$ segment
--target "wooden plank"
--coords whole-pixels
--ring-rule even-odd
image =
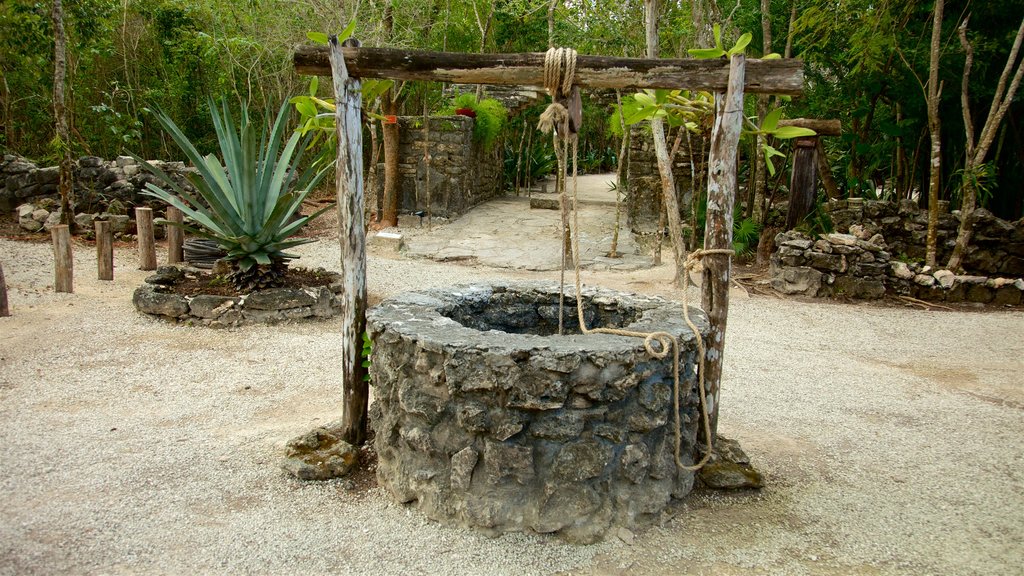
[[[104,221],[96,220],[95,225],[96,248],[97,254],[97,274],[98,280],[112,281],[114,279],[113,274],[113,250],[111,224],[109,221]]]
[[[178,209],[172,206],[168,206],[166,210],[166,220],[170,223],[174,223],[166,225],[166,231],[168,254],[167,264],[174,264],[183,262],[183,230],[180,226],[183,222],[183,213]]]
[[[3,270],[2,263],[0,263],[0,317],[7,317],[11,315],[9,309],[7,288]]]
[[[707,213],[704,243],[704,250],[732,249],[733,208],[737,191],[737,152],[743,121],[744,55],[733,55],[730,61],[730,77],[727,93],[716,95],[716,116],[712,132],[708,168],[709,172]],[[705,380],[712,440],[716,437],[719,406],[719,392],[728,313],[731,254],[708,254],[703,259],[702,306],[708,315],[710,330],[706,343]]]
[[[366,371],[361,362],[362,339],[366,323],[366,267],[361,109],[361,83],[359,78],[350,76],[337,38],[332,36],[329,43],[331,72],[335,95],[337,141],[336,175],[342,274],[344,288],[341,295],[342,339],[343,433],[344,440],[354,445],[364,444],[367,434],[367,415],[369,388],[364,378]]]
[[[367,47],[355,48],[345,47],[343,51],[347,72],[356,77],[449,82],[463,84],[485,84],[531,86],[543,86],[544,53],[498,54],[454,53]],[[726,90],[729,76],[729,61],[713,59],[646,59],[580,55],[577,60],[576,85],[587,88],[617,88],[630,90],[657,88],[704,90],[721,92]],[[744,91],[751,93],[799,95],[803,93],[803,61],[795,59],[749,60],[746,65]],[[327,47],[299,45],[294,49],[293,62],[297,73],[308,75],[329,75],[331,71]]]
[[[155,270],[157,267],[152,209],[147,207],[140,207],[135,209],[137,233],[137,241],[139,253],[140,264],[139,269],[144,271]]]
[[[73,293],[73,260],[69,225],[55,225],[51,230],[55,261],[55,276],[54,287],[56,293]]]
[[[784,119],[779,121],[778,127],[788,126],[792,126],[812,129],[820,136],[842,136],[841,120],[797,118],[792,119]]]

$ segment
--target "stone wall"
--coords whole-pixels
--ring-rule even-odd
[[[877,299],[889,295],[902,295],[930,301],[951,302],[971,302],[999,305],[1020,305],[1024,289],[1024,279],[1000,276],[958,275],[948,270],[938,269],[894,259],[884,237],[877,233],[866,240],[864,230],[854,224],[853,229],[862,236],[835,233],[822,235],[815,240],[795,231],[779,234],[775,239],[778,250],[771,256],[771,286],[781,293],[817,297],[847,297],[863,299]]]
[[[502,194],[502,159],[498,150],[486,151],[472,140],[473,119],[465,116],[431,117],[429,126],[430,182],[431,216],[451,218],[461,215],[477,205]],[[424,159],[424,141],[426,134],[421,116],[399,117],[400,133],[400,210],[409,213],[427,209],[427,165]],[[367,195],[368,200],[375,198],[383,191],[384,164],[379,162],[375,195]],[[369,146],[367,141],[365,148],[369,153]]]
[[[74,180],[75,212],[108,212],[114,214],[125,214],[129,208],[145,205],[163,209],[163,202],[141,194],[147,182],[157,182],[156,178],[145,170],[130,156],[121,156],[111,161],[92,156],[84,156],[73,163],[72,170]],[[58,166],[40,167],[24,158],[8,154],[0,162],[0,211],[12,211],[15,207],[46,197],[59,198],[58,184],[59,172]],[[192,189],[184,176],[193,170],[181,162],[150,161],[188,189]]]
[[[661,181],[653,144],[653,137],[646,125],[632,127],[627,170],[628,192],[626,198],[626,206],[628,221],[632,231],[643,234],[656,230],[659,219],[659,209],[661,205]],[[681,216],[688,214],[691,199],[692,175],[689,158],[685,151],[684,142],[673,166],[673,171],[677,193],[679,199]],[[696,170],[705,170],[704,163],[698,159]]]
[[[860,199],[830,201],[825,208],[832,220],[835,231],[869,238],[879,233],[884,238],[888,251],[896,257],[911,261],[924,259],[928,220],[927,211],[919,208],[913,200],[903,200],[898,203],[883,201],[867,201]],[[964,269],[971,274],[982,276],[1024,276],[1024,219],[1011,223],[996,217],[985,209],[975,210],[974,234],[963,263]],[[952,251],[960,221],[959,210],[949,214],[947,202],[941,202],[938,232],[938,263],[947,262]]]

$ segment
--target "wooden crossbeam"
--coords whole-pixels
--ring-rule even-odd
[[[543,86],[544,53],[500,54],[459,53],[362,47],[344,47],[343,52],[346,66],[352,77],[449,82],[453,83],[534,86]],[[702,90],[725,93],[728,85],[730,63],[726,60],[670,59],[661,60],[579,55],[577,61],[576,84],[582,87],[597,88],[617,88],[631,90],[654,88]],[[795,59],[753,60],[746,61],[744,93],[799,95],[803,93],[803,61]],[[329,76],[331,72],[327,46],[296,46],[293,56],[294,67],[299,74]]]

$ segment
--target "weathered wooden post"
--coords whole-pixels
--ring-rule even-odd
[[[135,209],[137,229],[137,239],[140,263],[139,269],[144,271],[155,270],[157,266],[154,234],[152,209],[147,207],[139,207]]]
[[[797,138],[794,142],[794,161],[791,175],[790,192],[786,224],[786,229],[790,230],[798,226],[813,208],[817,195],[817,180],[821,178],[830,198],[837,197],[837,189],[826,161],[820,140],[821,136],[841,136],[841,124],[839,120],[832,120],[797,118],[779,121],[779,127],[794,126],[814,130],[816,135]]]
[[[817,152],[818,140],[817,136],[799,137],[794,141],[794,158],[791,176],[789,201],[787,210],[786,229],[791,230],[797,227],[812,210],[816,199],[817,183]]]
[[[354,445],[361,445],[366,441],[369,389],[361,359],[362,341],[366,323],[366,268],[361,108],[361,81],[349,75],[341,47],[336,36],[331,36],[329,54],[336,106],[337,155],[336,162],[337,199],[341,250],[341,264],[344,288],[341,297],[342,337],[343,439]],[[359,46],[356,40],[348,40],[345,46]]]
[[[9,309],[7,289],[2,264],[0,262],[0,317],[7,317],[11,315]]]
[[[113,280],[113,253],[111,223],[107,221],[96,220],[95,225],[98,277],[99,280]]]
[[[183,215],[180,210],[172,206],[168,206],[166,210],[166,219],[169,223],[165,226],[168,250],[168,264],[173,264],[183,262],[183,229],[180,227],[183,222]]]
[[[73,293],[73,262],[70,230],[68,225],[56,225],[51,230],[55,260],[55,275],[54,288],[56,292]]]
[[[727,90],[725,94],[716,94],[716,115],[711,136],[708,188],[707,215],[704,242],[704,250],[732,250],[733,209],[737,190],[736,158],[743,118],[745,58],[741,53],[731,57]],[[709,319],[710,331],[706,345],[704,373],[712,440],[716,437],[719,406],[719,391],[728,314],[731,254],[712,252],[703,257],[702,305]]]

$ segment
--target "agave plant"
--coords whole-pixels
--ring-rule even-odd
[[[311,215],[294,218],[305,198],[324,176],[326,169],[298,169],[305,146],[300,144],[300,134],[294,133],[285,141],[288,104],[282,106],[268,134],[266,127],[258,131],[244,106],[237,128],[225,101],[219,107],[211,100],[210,109],[220,148],[221,158],[213,154],[203,156],[169,117],[161,111],[154,112],[157,119],[199,172],[187,176],[197,195],[191,195],[160,169],[146,162],[141,163],[172,191],[147,182],[145,194],[155,197],[179,209],[197,225],[181,225],[186,231],[214,241],[224,249],[232,269],[229,279],[236,289],[242,292],[281,285],[289,260],[298,257],[284,250],[313,241],[294,237],[304,226],[324,212],[326,208]]]

